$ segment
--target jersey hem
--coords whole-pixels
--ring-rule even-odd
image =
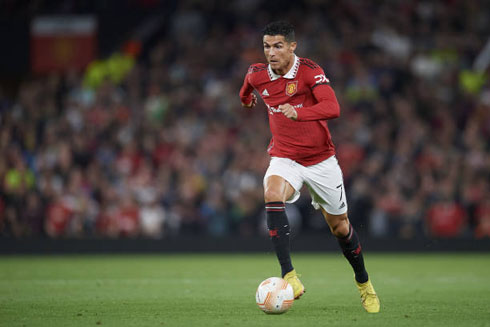
[[[335,151],[331,152],[330,150],[329,152],[321,154],[315,155],[315,159],[294,158],[293,157],[280,154],[269,154],[271,158],[273,157],[284,158],[292,160],[303,166],[307,167],[308,166],[312,166],[326,160],[335,155]]]

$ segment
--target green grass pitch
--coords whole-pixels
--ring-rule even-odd
[[[0,326],[264,326],[490,326],[490,254],[365,254],[366,264],[381,301],[381,313],[368,314],[362,310],[350,267],[340,254],[293,254],[293,262],[307,290],[302,299],[295,302],[290,311],[282,315],[266,315],[256,307],[254,295],[257,285],[265,278],[277,275],[279,271],[275,256],[269,253],[261,255],[195,254],[178,255],[16,256],[0,256]]]

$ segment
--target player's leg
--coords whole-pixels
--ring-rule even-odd
[[[290,234],[291,230],[285,210],[285,204],[286,200],[291,198],[296,192],[294,188],[282,177],[275,175],[271,175],[266,179],[264,184],[265,190],[264,194],[268,228],[270,237],[279,262],[281,266],[282,276],[293,288],[295,299],[298,299],[305,291],[304,287],[291,263],[290,250]]]
[[[346,259],[348,260],[354,271],[356,284],[361,296],[361,301],[363,306],[367,312],[374,313],[379,312],[380,307],[380,303],[376,293],[366,271],[361,247],[358,236],[349,221],[346,213],[339,215],[328,214],[323,207],[321,209],[324,217],[332,233],[336,237]]]
[[[345,257],[349,262],[355,273],[355,278],[358,283],[365,283],[368,279],[368,275],[365,268],[363,256],[358,236],[356,232],[350,223],[346,212],[339,215],[333,215],[326,212],[325,209],[321,208],[322,213],[332,233],[337,239],[340,246]]]
[[[305,181],[311,193],[313,206],[317,209],[321,209],[326,221],[329,226],[332,233],[337,239],[344,255],[354,270],[356,283],[361,293],[364,308],[369,312],[379,312],[379,301],[370,282],[365,268],[363,256],[359,239],[356,232],[349,221],[347,213],[347,202],[343,180],[342,172],[335,156],[334,156],[316,165],[305,168],[303,173],[305,177]]]
[[[290,255],[290,225],[285,210],[285,203],[295,192],[294,188],[283,178],[276,175],[272,175],[265,180],[264,187],[264,195],[267,224],[269,232],[279,263],[280,263],[283,277],[289,272],[293,270]]]
[[[299,280],[291,262],[290,251],[290,234],[291,230],[285,210],[285,202],[294,202],[299,196],[299,190],[302,184],[302,179],[297,173],[294,168],[294,164],[291,160],[282,158],[273,158],[264,178],[264,195],[267,223],[271,240],[279,262],[281,267],[282,277],[290,283],[294,291],[295,298],[299,298],[304,292],[304,287]]]

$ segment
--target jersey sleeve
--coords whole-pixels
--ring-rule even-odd
[[[252,66],[250,66],[249,70],[245,76],[244,81],[239,93],[240,98],[241,102],[248,105],[252,102],[252,93],[254,89],[254,88],[250,82],[250,78],[252,75]]]
[[[317,66],[313,69],[308,69],[305,73],[305,83],[307,87],[309,87],[313,95],[317,102],[315,105],[302,108],[297,111],[297,121],[304,121],[327,120],[336,118],[340,116],[340,107],[334,92],[330,85],[329,79],[325,75],[324,71],[321,67]]]

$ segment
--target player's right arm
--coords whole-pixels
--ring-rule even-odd
[[[250,67],[249,70],[244,79],[244,81],[239,93],[241,102],[241,105],[244,107],[250,108],[254,107],[257,103],[257,98],[255,94],[253,92],[254,88],[250,82],[250,78],[252,73],[252,71]]]

